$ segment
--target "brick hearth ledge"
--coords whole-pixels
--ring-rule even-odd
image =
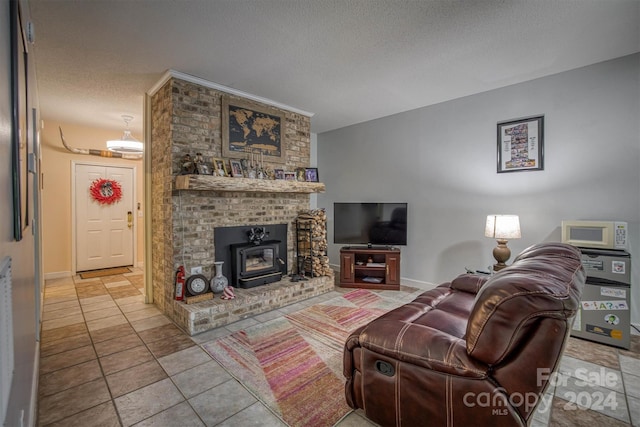
[[[194,335],[240,320],[262,313],[283,307],[330,291],[334,289],[335,276],[309,277],[306,281],[292,282],[289,277],[284,277],[281,281],[266,285],[248,289],[234,288],[236,298],[231,300],[221,300],[220,294],[216,294],[214,299],[193,304],[175,301],[173,302],[174,320],[182,329],[190,335]]]

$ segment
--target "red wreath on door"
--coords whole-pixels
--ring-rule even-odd
[[[95,180],[94,180],[90,187],[90,193],[93,199],[99,203],[107,205],[115,203],[121,200],[122,196],[122,189],[120,184],[114,180],[100,178]]]

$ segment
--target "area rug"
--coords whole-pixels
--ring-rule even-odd
[[[78,273],[82,279],[87,279],[107,276],[121,274],[129,273],[132,271],[127,267],[117,267],[115,268],[111,268],[96,270],[89,271]]]
[[[307,426],[332,426],[351,411],[344,398],[344,379],[342,373],[342,351],[347,337],[352,330],[409,301],[416,290],[408,287],[407,291],[395,291],[375,292],[359,288],[327,301],[246,329],[203,345],[204,349],[229,372],[292,427]]]

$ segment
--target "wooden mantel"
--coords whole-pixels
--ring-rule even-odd
[[[222,177],[211,175],[197,175],[180,175],[176,177],[175,184],[175,190],[203,190],[227,192],[249,192],[272,193],[322,193],[326,190],[324,183],[291,181],[287,180],[265,180],[244,178]]]

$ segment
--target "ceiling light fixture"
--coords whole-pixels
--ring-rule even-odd
[[[123,120],[125,121],[126,127],[123,136],[118,140],[111,140],[107,141],[107,149],[110,151],[125,154],[139,154],[143,152],[143,143],[139,141],[131,135],[129,128],[129,122],[133,120],[133,116],[127,115],[122,115]]]

